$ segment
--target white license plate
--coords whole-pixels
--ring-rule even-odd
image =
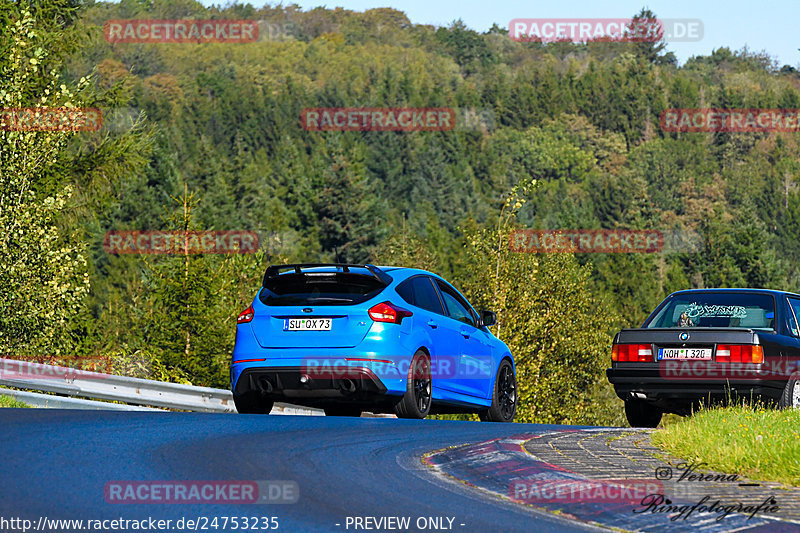
[[[658,354],[658,360],[686,359],[695,360],[710,360],[712,355],[712,348],[660,348]]]
[[[302,319],[285,319],[284,324],[284,331],[330,331],[332,328],[332,319],[328,318],[304,318]]]

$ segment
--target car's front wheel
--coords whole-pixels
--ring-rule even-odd
[[[234,404],[238,413],[241,414],[269,414],[273,408],[274,402],[271,400],[267,400],[261,397],[259,394],[253,392],[241,395],[233,395]]]
[[[779,407],[784,409],[793,408],[800,408],[800,374],[793,374],[787,382],[785,386],[779,402]]]
[[[631,427],[656,428],[662,419],[662,411],[647,402],[636,399],[625,400],[625,411],[626,417]]]
[[[490,409],[479,412],[479,416],[482,421],[497,422],[512,422],[515,415],[517,403],[517,398],[516,381],[512,364],[508,359],[504,359],[499,366],[496,376]]]
[[[398,418],[424,419],[430,411],[432,399],[432,380],[430,356],[420,349],[414,356],[411,363],[407,380],[407,389],[400,401],[395,404],[394,410]]]

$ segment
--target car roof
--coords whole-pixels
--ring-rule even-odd
[[[378,268],[385,272],[390,273],[388,272],[396,273],[401,275],[403,279],[417,275],[423,274],[424,275],[429,275],[437,277],[441,277],[436,274],[432,272],[420,269],[407,267],[383,266],[379,266]]]
[[[673,292],[670,296],[675,295],[695,293],[699,292],[734,293],[758,293],[776,295],[781,295],[800,296],[800,294],[782,290],[758,288],[705,288],[703,289],[687,289]]]
[[[376,268],[387,274],[392,273],[393,280],[398,281],[404,280],[415,275],[420,275],[420,274],[433,276],[442,279],[439,275],[425,270],[414,268],[381,265]],[[341,267],[330,265],[309,267],[303,269],[308,272],[334,272],[339,271]],[[354,269],[360,269],[368,274],[366,267],[350,266],[351,271]],[[294,273],[291,271],[281,272],[280,275],[284,275]]]

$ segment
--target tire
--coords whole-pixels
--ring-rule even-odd
[[[324,408],[325,416],[352,417],[360,417],[362,413],[359,407],[355,407],[344,405],[337,405]]]
[[[412,359],[408,374],[406,391],[402,398],[394,405],[394,412],[399,418],[418,419],[424,419],[430,411],[432,400],[432,387],[431,364],[429,355],[419,349]]]
[[[625,407],[625,412],[627,420],[631,427],[653,428],[657,427],[661,420],[663,415],[662,411],[648,403],[640,400],[633,399],[624,401]]]
[[[488,409],[479,412],[479,417],[481,421],[488,422],[498,422],[509,423],[513,421],[515,415],[517,403],[517,395],[516,380],[513,367],[511,363],[508,359],[504,359],[499,365],[494,384],[491,405]]]
[[[240,396],[234,395],[233,398],[236,409],[239,414],[269,414],[273,407],[274,403],[273,401],[262,398],[259,394],[251,392]]]
[[[779,408],[783,409],[796,408],[800,408],[800,374],[792,374],[786,384],[778,404]]]

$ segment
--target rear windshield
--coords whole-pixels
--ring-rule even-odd
[[[774,298],[768,294],[746,293],[702,293],[698,292],[673,296],[661,310],[644,327],[649,328],[686,328],[690,327],[717,328],[738,327],[756,329],[774,330],[775,316]]]
[[[302,274],[289,273],[280,275],[268,280],[258,296],[265,305],[273,306],[320,305],[348,305],[357,304],[370,299],[382,291],[385,285],[373,276],[352,273],[332,272],[310,272]]]

